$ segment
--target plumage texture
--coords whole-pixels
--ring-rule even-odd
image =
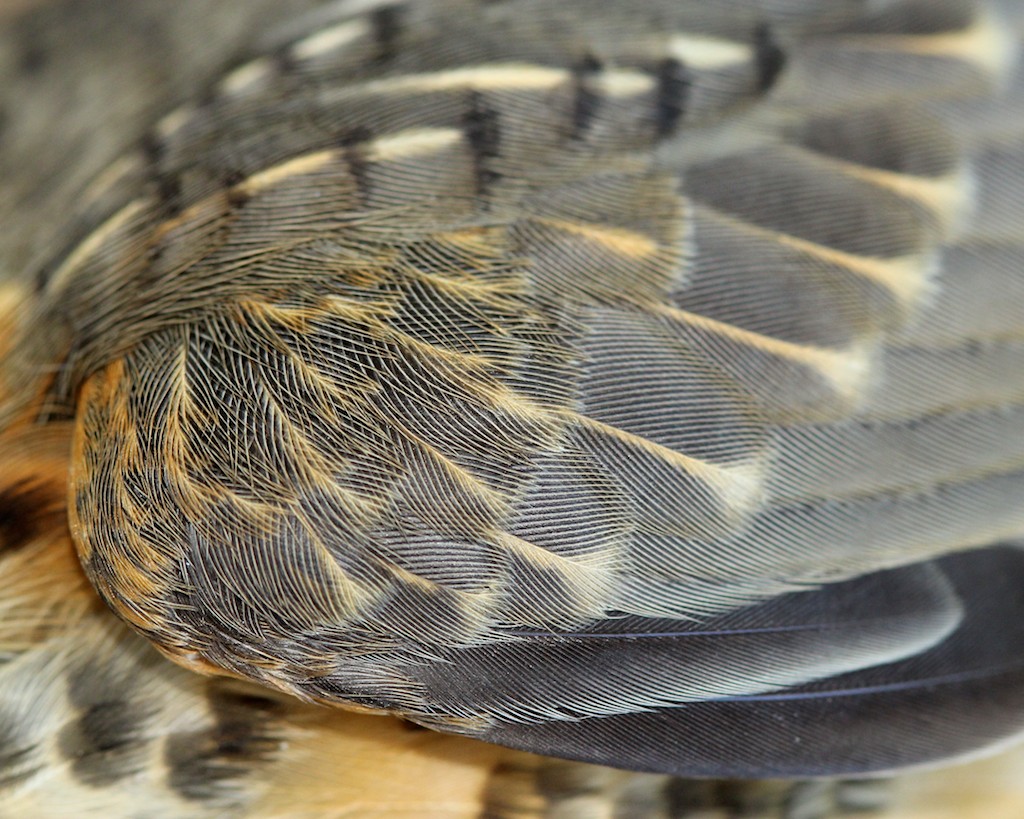
[[[266,11],[223,3],[223,33],[187,48],[178,29],[210,9],[189,1],[174,20],[138,5],[161,34],[158,52],[193,66],[180,75],[161,65],[162,98],[147,97],[145,71],[102,129],[81,127],[96,101],[72,105],[55,147],[85,146],[74,170],[49,184],[16,168],[39,123],[18,123],[2,160],[13,180],[0,208],[17,214],[0,247],[24,294],[1,374],[7,434],[70,428],[69,527],[88,578],[119,617],[187,668],[239,676],[304,699],[396,712],[427,726],[531,751],[664,775],[762,778],[877,773],[969,755],[1014,739],[1024,727],[1024,633],[1021,629],[1024,521],[1024,109],[1018,3],[747,0],[642,3],[452,2],[284,4]],[[61,32],[39,13],[18,18],[30,30]],[[13,102],[33,89],[28,79],[3,94]],[[85,4],[80,20],[104,19],[100,4]]]
[[[210,817],[394,817],[450,819],[570,819],[623,816],[645,819],[692,819],[714,809],[728,816],[841,816],[888,803],[889,793],[877,783],[694,782],[538,757],[433,732],[391,718],[324,709],[222,677],[202,678],[164,660],[99,603],[81,572],[68,534],[63,503],[69,424],[55,424],[39,430],[18,430],[0,440],[5,473],[0,484],[0,667],[0,815],[7,817],[123,816]]]

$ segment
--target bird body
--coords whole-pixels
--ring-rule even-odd
[[[760,781],[885,774],[972,756],[1016,741],[1024,720],[1024,334],[1024,75],[1019,62],[1024,11],[1016,2],[737,0],[725,2],[339,2],[130,4],[86,1],[3,12],[4,110],[17,110],[0,143],[3,295],[11,320],[0,369],[0,453],[10,473],[0,490],[5,585],[0,690],[0,794],[25,814],[65,803],[127,814],[151,799],[161,815],[299,815],[292,784],[309,772],[310,815],[387,815],[677,815],[732,800],[744,810],[852,810],[864,787]],[[344,760],[352,782],[329,783],[324,760]],[[730,781],[710,792],[689,777]]]

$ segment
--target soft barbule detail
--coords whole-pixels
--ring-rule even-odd
[[[1020,553],[1003,545],[1024,536],[1024,255],[1019,21],[994,2],[741,2],[507,2],[324,4],[311,20],[267,37],[223,76],[161,117],[86,191],[67,231],[79,239],[43,264],[4,378],[13,397],[3,416],[73,419],[70,526],[88,577],[117,614],[185,666],[242,676],[304,698],[400,712],[426,725],[556,755],[675,775],[797,776],[886,770],[964,755],[1013,737],[1022,727]]]
[[[224,677],[202,677],[170,664],[101,605],[87,585],[68,535],[63,501],[69,424],[53,424],[32,430],[13,430],[0,437],[0,456],[6,468],[0,482],[5,524],[0,531],[0,811],[5,816],[164,816],[194,819],[237,817],[332,817],[341,815],[460,819],[593,816],[595,811],[653,819],[686,818],[713,807],[741,814],[754,806],[788,819],[809,807],[854,811],[848,783],[829,787],[823,795],[808,794],[807,783],[727,783],[705,788],[662,775],[641,775],[525,754],[429,731],[399,720],[326,709]]]

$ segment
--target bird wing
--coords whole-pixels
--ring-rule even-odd
[[[429,726],[557,756],[680,775],[789,776],[886,770],[966,754],[1018,734],[1022,715],[1021,554],[1008,544],[1024,533],[1024,280],[1021,273],[1021,88],[1013,4],[756,2],[539,3],[381,5],[361,14],[336,6],[166,117],[82,200],[83,241],[45,267],[11,373],[50,369],[45,412],[75,417],[70,519],[89,579],[121,617],[187,667],[224,670],[307,698],[399,712]]]

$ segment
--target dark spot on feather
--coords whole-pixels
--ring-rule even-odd
[[[164,208],[165,213],[169,216],[174,216],[180,213],[182,209],[181,201],[182,193],[181,181],[175,176],[170,174],[161,174],[156,178],[158,197]]]
[[[212,681],[209,686],[208,701],[215,725],[205,730],[184,732],[168,738],[165,750],[165,760],[169,770],[169,785],[186,799],[201,801],[221,798],[230,782],[258,772],[262,763],[268,762],[282,744],[276,717],[282,707],[274,700],[261,694],[227,689],[222,681]]]
[[[28,40],[23,47],[18,62],[18,66],[22,73],[29,75],[34,75],[39,73],[47,67],[50,58],[49,54],[44,46],[40,43],[35,43]]]
[[[377,62],[391,62],[399,52],[399,42],[402,31],[402,9],[397,6],[386,6],[373,12],[370,18],[377,50],[376,58]]]
[[[227,187],[233,187],[242,183],[247,178],[245,174],[237,170],[233,170],[226,173],[223,179],[223,184]]]
[[[295,73],[299,65],[297,61],[293,49],[295,44],[290,44],[286,46],[278,49],[270,56],[275,73],[280,77],[287,77]]]
[[[472,154],[478,194],[485,195],[489,189],[501,176],[490,167],[491,161],[500,155],[501,133],[500,117],[497,111],[488,105],[482,93],[474,91],[470,96],[468,107],[463,119],[462,126]]]
[[[164,171],[162,167],[166,151],[166,147],[161,139],[154,132],[150,132],[143,137],[141,148],[149,170],[149,174],[158,199],[165,215],[169,217],[177,215],[182,209],[182,188],[180,178],[175,174]]]
[[[59,732],[58,743],[61,754],[71,762],[71,769],[80,782],[93,787],[106,787],[137,771],[141,766],[147,740],[140,736],[140,729],[148,714],[131,703],[120,699],[93,704],[84,711],[79,718],[69,723]]]
[[[249,193],[238,186],[248,178],[241,172],[236,170],[226,173],[222,182],[225,188],[228,201],[231,206],[237,208],[241,208],[248,202],[251,197]]]
[[[46,288],[58,265],[55,259],[42,265],[38,268],[33,276],[33,289],[36,294],[42,293]]]
[[[162,242],[148,248],[146,252],[146,256],[148,264],[156,264],[163,258],[166,252],[166,247]]]
[[[766,91],[772,87],[785,65],[786,57],[784,52],[775,40],[771,28],[766,24],[761,24],[755,33],[755,39],[757,78],[757,85],[760,92]]]
[[[601,106],[602,100],[601,95],[594,91],[592,84],[593,77],[602,70],[602,65],[599,60],[592,55],[587,55],[572,68],[573,95],[573,107],[571,121],[571,138],[580,139],[586,134]]]
[[[15,551],[27,545],[48,528],[61,525],[64,518],[61,493],[52,486],[34,479],[24,479],[0,490],[0,552]]]
[[[685,114],[691,86],[691,79],[689,71],[683,63],[674,58],[666,58],[660,62],[655,73],[657,86],[654,115],[656,132],[659,137],[668,136],[674,131]]]

